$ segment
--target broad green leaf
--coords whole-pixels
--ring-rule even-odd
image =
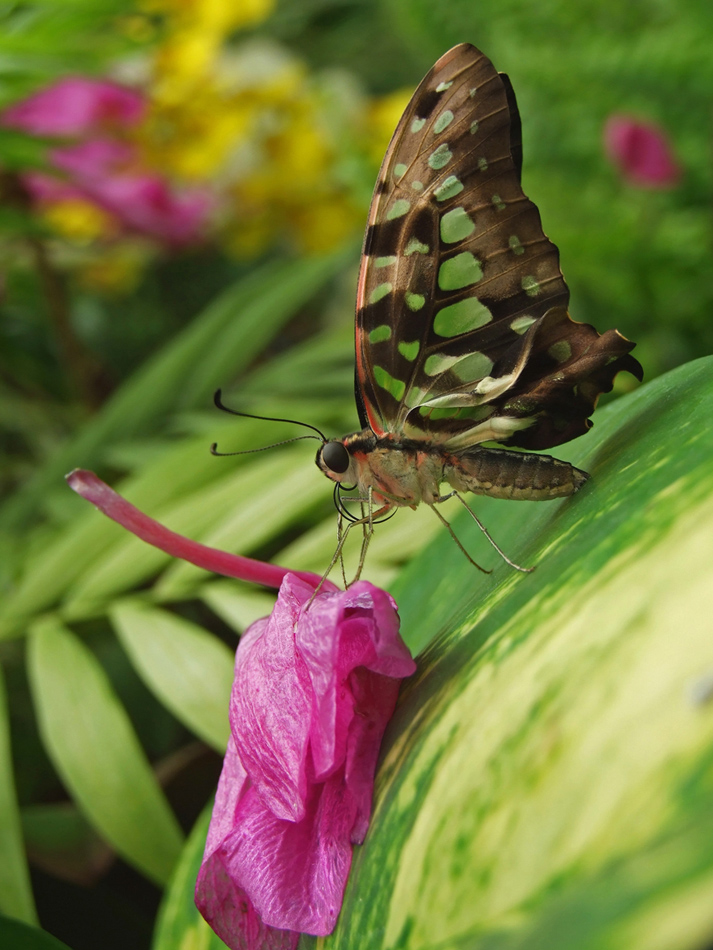
[[[319,946],[339,948],[468,948],[472,950],[595,950],[701,950],[713,932],[713,640],[710,619],[713,614],[713,358],[680,368],[597,414],[594,432],[568,450],[594,477],[575,499],[539,506],[511,504],[487,522],[517,560],[539,565],[532,575],[517,575],[504,565],[487,578],[453,555],[447,535],[405,572],[398,586],[405,637],[420,643],[437,634],[420,658],[418,674],[405,686],[382,751],[372,824],[364,846],[356,849],[345,902],[335,933]]]
[[[275,594],[260,590],[255,590],[232,580],[217,580],[202,585],[200,591],[201,599],[224,621],[240,633],[244,632],[251,623],[270,614],[275,604]]]
[[[213,805],[212,801],[198,819],[187,841],[161,906],[152,945],[152,950],[217,950],[224,950],[226,945],[214,933],[198,912],[193,899],[195,884],[205,846],[206,836]]]
[[[244,370],[272,337],[290,318],[343,264],[344,253],[327,257],[269,264],[240,281],[216,300],[180,335],[154,358],[146,363],[114,396],[94,421],[84,427],[79,436],[68,444],[39,471],[35,477],[0,510],[0,523],[5,528],[17,528],[42,504],[44,494],[56,486],[67,471],[75,467],[90,467],[100,459],[102,447],[112,442],[153,431],[175,409],[196,408],[209,403],[212,392]]]
[[[228,710],[234,665],[233,653],[216,637],[196,625],[168,612],[134,601],[120,601],[112,608],[110,615],[118,635],[140,676],[168,709],[189,729],[219,752],[224,753],[229,736]]]
[[[37,920],[23,841],[13,776],[11,745],[7,701],[3,674],[0,668],[0,912],[22,920],[29,924],[35,924]],[[0,946],[3,946],[1,932],[0,928]]]
[[[5,950],[71,950],[67,945],[43,930],[28,925],[21,921],[5,917],[0,917],[0,946]]]
[[[29,650],[29,676],[41,734],[48,752],[65,785],[93,825],[123,857],[157,883],[167,880],[181,847],[182,836],[176,820],[161,791],[125,711],[97,660],[75,635],[51,617],[36,622],[31,631]]]

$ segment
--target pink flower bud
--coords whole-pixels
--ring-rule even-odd
[[[626,183],[636,187],[651,188],[670,188],[675,186],[680,179],[682,171],[673,154],[672,148],[667,135],[662,128],[652,122],[647,122],[622,115],[612,115],[607,120],[604,130],[604,146],[607,156],[617,169]]]

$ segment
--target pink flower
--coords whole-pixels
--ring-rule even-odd
[[[681,168],[675,158],[668,138],[664,130],[656,124],[621,115],[613,115],[608,118],[604,131],[604,146],[606,154],[626,182],[632,186],[650,188],[669,188],[677,185],[682,173]]]
[[[217,551],[172,533],[125,501],[91,473],[76,471],[67,478],[71,487],[129,530],[163,550],[220,573],[270,585],[283,581],[272,616],[254,623],[242,637],[237,651],[230,709],[231,732],[196,889],[196,905],[219,936],[232,950],[294,950],[300,934],[326,935],[333,930],[340,908],[351,861],[352,844],[361,844],[368,828],[375,768],[381,740],[396,703],[400,679],[415,672],[415,664],[400,637],[398,615],[390,595],[363,581],[342,592],[327,581],[315,598],[316,575],[289,573],[286,569]]]
[[[80,77],[66,77],[6,109],[2,115],[1,124],[39,136],[58,136],[77,137],[104,130],[109,127],[123,128],[135,125],[142,119],[145,111],[144,97],[136,91],[111,82]]]
[[[138,148],[120,137],[142,120],[147,105],[141,93],[108,82],[70,77],[5,110],[1,120],[3,124],[36,135],[73,137],[79,141],[50,149],[48,161],[58,173],[57,177],[38,172],[27,173],[22,179],[32,197],[43,207],[75,198],[91,202],[115,217],[119,229],[149,237],[169,246],[179,247],[197,240],[203,233],[213,203],[205,189],[174,187],[160,174],[144,166]]]

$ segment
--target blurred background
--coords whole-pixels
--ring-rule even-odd
[[[210,398],[218,386],[235,409],[302,419],[337,437],[358,427],[353,401],[353,309],[359,249],[373,184],[389,138],[415,86],[437,58],[453,44],[471,41],[512,77],[523,121],[524,189],[540,208],[545,231],[559,247],[575,319],[634,338],[647,379],[713,350],[712,6],[702,0],[544,0],[537,4],[511,0],[238,0],[21,0],[0,4],[0,171],[2,258],[0,293],[0,629],[14,778],[7,815],[20,821],[31,862],[31,881],[16,885],[25,920],[34,918],[76,950],[95,947],[97,927],[103,927],[102,948],[149,947],[156,911],[181,839],[213,792],[227,733],[225,713],[236,634],[269,607],[269,596],[175,563],[103,522],[64,486],[62,476],[74,466],[92,467],[150,514],[204,543],[321,572],[334,547],[335,520],[329,487],[315,471],[311,444],[229,459],[211,458],[207,448],[252,449],[294,435],[293,427],[220,417]],[[79,768],[53,731],[47,623],[79,649],[128,720],[162,799],[178,822],[155,847],[166,853],[156,864],[123,838],[122,823],[86,807],[93,758],[80,752]],[[136,617],[125,607],[139,602],[150,618],[186,633],[189,655],[204,634],[218,647],[220,688],[213,689],[211,719],[196,717],[137,645]],[[387,586],[401,565],[439,529],[419,512],[378,532],[366,576]],[[87,686],[70,663],[67,690],[81,698]],[[127,792],[117,787],[101,793],[116,804]]]

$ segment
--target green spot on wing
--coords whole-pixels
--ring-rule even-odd
[[[443,262],[439,268],[438,277],[438,285],[441,290],[454,290],[463,288],[480,280],[483,275],[481,264],[471,252],[463,252]]]
[[[388,340],[391,336],[391,327],[387,325],[380,325],[369,332],[369,342],[373,344]]]
[[[384,282],[384,283],[377,285],[372,291],[369,298],[369,303],[373,304],[384,298],[386,296],[392,291],[393,285],[389,282]]]
[[[508,240],[509,247],[515,255],[521,255],[526,251],[517,235],[511,235]]]
[[[474,352],[460,360],[452,367],[454,373],[464,382],[469,382],[478,380],[489,375],[493,367],[493,362],[486,354],[478,352]]]
[[[443,143],[428,157],[428,165],[434,170],[439,170],[445,167],[450,162],[453,157],[453,155],[449,148],[447,143]]]
[[[491,199],[492,204],[495,206],[498,211],[504,210],[506,206],[499,194],[494,194]]]
[[[521,279],[521,286],[529,296],[537,296],[540,292],[540,285],[533,275],[527,275]]]
[[[453,81],[447,81],[449,82],[442,81],[436,88],[436,92],[443,92],[450,88],[453,84]]]
[[[417,192],[422,192],[424,189],[424,184],[420,181],[416,180],[411,183],[412,189]]]
[[[412,237],[406,247],[404,252],[405,256],[409,256],[415,253],[425,254],[429,253],[429,247],[421,242],[416,237]]]
[[[479,122],[475,119],[471,124],[469,130],[471,135],[472,134],[476,134],[479,128]]]
[[[442,309],[436,314],[433,325],[434,332],[440,336],[448,338],[457,336],[483,326],[492,321],[492,313],[476,297],[470,297]]]
[[[460,241],[472,234],[476,226],[463,207],[459,206],[447,212],[441,217],[440,224],[440,231],[441,239],[446,243],[455,243]]]
[[[416,358],[420,349],[420,341],[407,342],[403,341],[398,344],[398,350],[404,358],[411,362]]]
[[[510,324],[510,328],[515,332],[521,335],[534,323],[536,322],[536,318],[528,315],[523,315],[514,319]]]
[[[423,127],[425,123],[425,118],[414,118],[411,124],[410,131],[415,134],[420,131]]]
[[[463,191],[464,186],[460,180],[455,176],[451,175],[438,187],[434,191],[437,200],[440,202],[448,200]]]
[[[415,312],[421,309],[425,303],[425,297],[419,294],[407,292],[405,295],[405,301],[408,308]]]
[[[399,178],[403,176],[406,172],[409,166],[403,163],[399,163],[394,166],[394,176]]]
[[[427,357],[424,364],[424,372],[430,376],[435,376],[451,368],[454,363],[458,361],[459,357],[436,353]]]
[[[403,216],[410,210],[411,204],[407,199],[398,199],[388,209],[386,216],[386,220],[393,220]]]
[[[449,110],[446,110],[439,115],[434,124],[433,129],[433,134],[438,134],[445,130],[450,125],[454,118],[453,112]]]
[[[571,344],[566,340],[560,340],[550,346],[547,351],[550,356],[558,362],[561,363],[565,362],[571,358],[572,354]]]
[[[477,164],[479,171],[485,171],[488,167],[488,163],[485,157],[479,157]]]
[[[405,383],[395,378],[382,367],[374,365],[374,378],[378,385],[393,396],[399,401],[403,398],[405,391]]]
[[[448,418],[457,418],[460,414],[460,409],[458,408],[443,409],[435,408],[431,408],[427,405],[419,406],[419,414],[424,417],[434,420]]]
[[[398,259],[394,254],[390,256],[378,257],[374,259],[374,266],[377,268],[389,267],[396,263]]]

